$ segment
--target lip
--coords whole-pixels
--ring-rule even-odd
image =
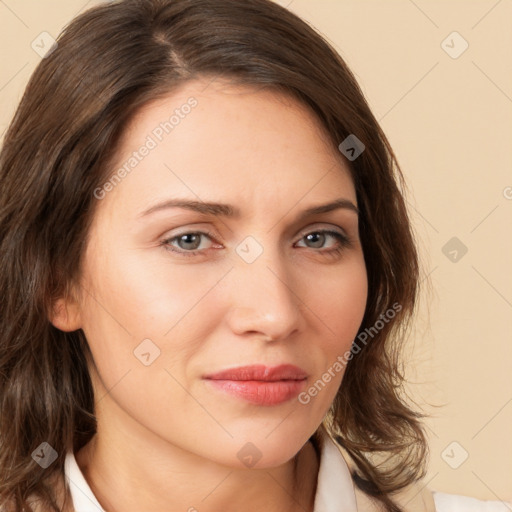
[[[308,375],[305,371],[295,365],[284,364],[273,367],[268,367],[264,365],[252,365],[229,369],[204,377],[205,380],[217,390],[226,393],[253,404],[269,406],[283,403],[296,396],[304,389]]]
[[[307,372],[297,366],[289,364],[283,364],[272,367],[256,364],[229,369],[206,376],[205,379],[216,380],[251,381],[255,380],[260,381],[270,381],[268,382],[287,380],[302,380],[308,377]]]

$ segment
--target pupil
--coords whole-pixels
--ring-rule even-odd
[[[307,234],[307,238],[314,243],[316,243],[317,245],[314,247],[320,247],[324,244],[322,243],[321,243],[318,245],[318,237],[320,241],[321,242],[323,242],[322,236],[323,238],[325,235],[321,233],[313,233],[308,235]],[[317,241],[315,242],[314,238],[317,238]]]
[[[188,249],[195,249],[197,248],[199,244],[198,245],[197,240],[200,238],[196,235],[192,234],[186,234],[188,235],[183,235],[180,239],[180,241],[187,243],[191,243],[195,246],[191,247],[188,247]],[[192,239],[195,238],[197,239],[195,245],[192,240],[192,242],[189,240]]]

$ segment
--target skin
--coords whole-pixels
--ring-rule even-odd
[[[122,165],[162,121],[193,96],[199,103],[126,177],[98,202],[85,253],[80,285],[74,298],[61,298],[55,305],[52,323],[64,331],[83,329],[95,360],[91,372],[95,392],[98,433],[76,456],[80,468],[102,506],[110,512],[182,510],[186,511],[312,511],[319,463],[309,438],[321,424],[341,383],[344,371],[338,372],[308,404],[299,403],[296,397],[276,406],[255,405],[212,388],[202,377],[206,374],[246,364],[295,364],[308,372],[307,389],[351,346],[363,318],[367,297],[367,274],[358,232],[358,214],[348,209],[339,209],[297,221],[298,215],[307,208],[345,197],[357,206],[355,190],[348,168],[312,111],[290,97],[268,90],[236,86],[223,81],[196,80],[143,108],[125,131],[113,171]],[[141,218],[141,212],[162,201],[175,197],[228,203],[242,210],[239,218],[205,215],[179,208],[165,209]],[[143,339],[150,339],[160,350],[160,356],[146,367],[133,354]],[[249,264],[235,250],[250,235],[264,251]],[[208,230],[214,235],[167,243],[177,250],[201,252],[193,257],[174,253],[161,244],[168,238]],[[305,236],[327,228],[345,234],[352,242],[338,254],[325,252],[341,245],[332,235]],[[236,455],[250,441],[262,456],[254,466],[248,468]]]

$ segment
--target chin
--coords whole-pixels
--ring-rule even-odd
[[[297,435],[295,426],[293,436],[289,430],[280,426],[256,430],[254,426],[240,433],[227,442],[222,454],[217,453],[211,457],[228,466],[240,469],[248,468],[263,469],[277,467],[284,464],[297,455],[309,438],[309,434]],[[227,460],[225,454],[233,454]]]

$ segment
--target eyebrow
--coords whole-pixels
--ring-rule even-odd
[[[241,212],[238,208],[228,204],[222,203],[197,201],[182,199],[170,199],[152,206],[143,212],[138,217],[145,217],[155,212],[172,208],[181,208],[197,212],[201,214],[234,218],[240,218]],[[329,203],[311,207],[303,211],[299,216],[298,221],[308,217],[340,209],[344,209],[355,212],[359,216],[359,210],[353,202],[344,198],[339,198]]]

